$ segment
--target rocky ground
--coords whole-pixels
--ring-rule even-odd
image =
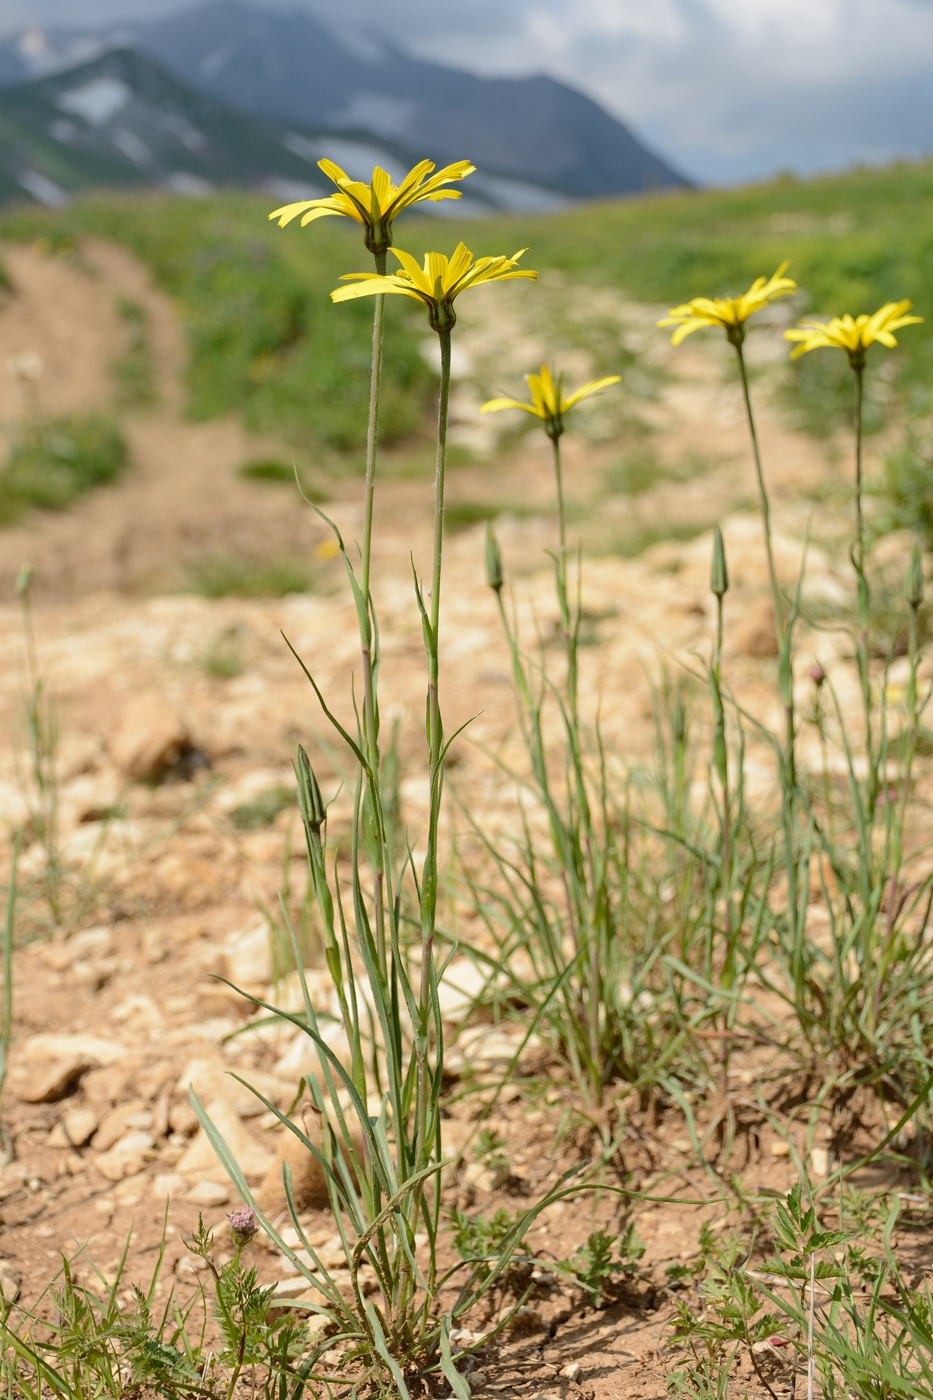
[[[28,836],[21,860],[12,1047],[1,1109],[9,1161],[0,1174],[0,1288],[33,1303],[68,1254],[85,1277],[112,1278],[131,1230],[128,1279],[145,1276],[167,1231],[161,1291],[193,1289],[198,1262],[183,1246],[200,1215],[219,1228],[237,1199],[187,1101],[192,1085],[212,1114],[270,1214],[282,1214],[283,1135],[274,1116],[230,1075],[237,1072],[284,1109],[308,1061],[307,1042],[288,1025],[251,1027],[255,1003],[230,991],[216,973],[261,999],[289,997],[276,898],[299,907],[306,883],[290,765],[297,741],[306,745],[330,797],[332,836],[346,829],[350,804],[324,720],[283,634],[346,719],[358,649],[353,611],[321,522],[287,490],[243,481],[235,468],[282,445],[249,439],[236,422],[189,423],[182,414],[183,337],[173,310],[123,251],[89,248],[84,268],[20,247],[3,252],[17,291],[0,316],[0,418],[11,424],[40,405],[46,413],[109,403],[122,332],[113,301],[128,294],[145,306],[158,370],[158,406],[126,421],[135,466],[129,477],[57,516],[37,515],[0,536],[0,817],[37,837],[40,796],[32,779],[25,709],[31,692],[21,609],[11,586],[23,562],[37,569],[32,608],[39,669],[58,722],[56,848]],[[579,530],[605,548],[607,522],[637,511],[652,527],[671,518],[722,519],[731,574],[725,668],[748,709],[777,728],[773,633],[743,420],[721,347],[693,341],[674,359],[648,310],[619,303],[619,315],[654,356],[661,388],[638,409],[662,462],[697,451],[716,468],[689,480],[663,480],[634,503],[609,496],[605,476],[619,445],[567,439],[567,476]],[[660,542],[630,561],[602,552],[587,560],[583,596],[589,626],[581,684],[619,761],[649,762],[653,689],[662,674],[695,670],[711,644],[708,532],[686,543]],[[473,1387],[480,1395],[663,1396],[667,1265],[695,1257],[700,1222],[722,1216],[717,1204],[641,1207],[637,1227],[647,1247],[639,1288],[607,1310],[592,1311],[547,1288]],[[450,782],[478,820],[505,832],[516,809],[495,758],[521,762],[508,660],[493,596],[482,581],[483,527],[452,532],[446,562],[442,657],[447,728],[472,720],[456,749]],[[398,718],[402,801],[416,848],[426,807],[421,730],[425,663],[408,559],[424,572],[430,545],[430,483],[395,471],[380,490],[375,577],[382,634],[384,731]],[[850,590],[843,506],[812,512],[813,488],[839,476],[824,447],[792,431],[769,398],[768,353],[761,351],[762,437],[778,523],[778,570],[794,579],[811,519],[806,594],[815,607],[836,608]],[[510,1143],[510,1173],[503,1183],[478,1170],[468,1146],[475,1105],[467,1095],[450,1110],[449,1148],[466,1156],[449,1178],[450,1201],[485,1212],[529,1199],[587,1147],[556,1134],[570,1086],[532,1074],[509,1087],[492,1124]],[[550,464],[544,447],[527,442],[453,471],[451,501],[523,502],[532,509],[501,517],[497,525],[523,636],[551,641],[557,624],[548,559]],[[313,560],[316,590],[275,600],[201,597],[178,591],[187,562],[203,551],[259,548]],[[831,672],[847,705],[857,698],[848,645],[838,634],[809,632],[803,634],[797,687],[805,710],[814,660]],[[715,1195],[674,1118],[656,1125],[649,1155],[701,1202]],[[530,1238],[535,1249],[564,1258],[612,1208],[601,1202],[595,1216],[569,1205],[551,1206]],[[794,1178],[784,1145],[762,1131],[750,1167],[758,1184],[785,1191]],[[310,1170],[303,1189],[310,1241],[337,1257],[334,1227]],[[272,1248],[256,1248],[260,1270],[283,1297],[310,1297],[306,1283]],[[359,482],[336,482],[329,508],[349,538],[359,529]],[[752,742],[748,758],[750,801],[768,803],[774,778],[768,748]],[[458,1064],[500,1066],[514,1044],[490,1030]],[[455,1035],[470,974],[462,959],[450,973],[444,1011]],[[45,371],[32,388],[1,367],[24,350],[39,355]],[[888,538],[878,557],[896,579],[906,559],[905,541]],[[324,1005],[330,989],[309,948],[309,979]],[[482,353],[483,321],[465,326],[467,351]],[[803,766],[821,762],[815,732],[802,741]],[[470,430],[468,377],[459,388],[463,436]],[[643,1146],[631,1145],[630,1169],[646,1170]]]

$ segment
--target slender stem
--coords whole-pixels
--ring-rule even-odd
[[[385,890],[385,862],[380,821],[375,820],[379,804],[377,791],[379,767],[378,724],[376,681],[378,658],[376,651],[376,634],[371,595],[371,564],[384,320],[385,296],[379,294],[375,299],[372,344],[370,393],[367,434],[363,529],[361,553],[360,588],[365,604],[366,625],[361,627],[361,645],[364,690],[363,703],[363,729],[364,749],[371,773],[369,796],[375,825],[380,828],[376,840],[369,844],[373,878],[377,956],[380,968],[386,975]],[[383,251],[374,253],[376,272],[385,275],[387,254]]]
[[[428,1019],[430,1010],[435,936],[438,872],[438,827],[442,788],[443,733],[439,699],[439,632],[443,547],[444,500],[451,369],[451,334],[449,328],[438,330],[441,359],[441,378],[439,395],[434,510],[432,583],[427,647],[428,665],[427,732],[429,755],[430,797],[428,840],[422,878],[421,918],[422,932],[422,957],[419,1004],[420,1022],[417,1047],[417,1104],[414,1160],[419,1166],[428,1143]]]
[[[868,765],[868,812],[873,814],[878,792],[878,777],[873,759],[872,710],[870,663],[870,592],[864,565],[864,531],[862,506],[863,486],[863,428],[864,364],[860,358],[849,358],[855,376],[856,386],[854,410],[855,464],[855,537],[852,553],[852,561],[855,568],[861,645],[858,666],[864,706]]]
[[[741,341],[737,339],[732,341],[737,355],[755,466],[772,598],[781,677],[782,698],[785,714],[785,759],[788,790],[792,798],[796,782],[795,763],[795,731],[792,676],[787,649],[789,645],[774,560],[769,500],[764,478],[759,442],[751,400],[746,363]]]
[[[377,295],[374,299],[374,314],[372,348],[370,397],[367,433],[366,470],[364,501],[364,520],[360,584],[363,595],[368,601],[370,594],[370,575],[375,486],[383,343],[385,295]],[[386,274],[386,254],[375,255],[376,272],[382,275]]]
[[[773,554],[769,499],[764,479],[760,448],[751,400],[746,364],[741,343],[733,342],[737,355],[754,460],[765,539],[765,546],[774,611],[776,636],[780,648],[784,635],[784,620]]]
[[[562,475],[562,467],[559,440],[559,435],[552,438],[556,485],[557,516],[558,526],[559,550],[559,558],[562,568],[565,568],[566,550],[566,517]]]
[[[856,390],[854,415],[856,487],[855,498],[856,528],[856,555],[857,567],[861,571],[864,565],[864,540],[862,506],[863,476],[863,416],[864,366],[857,363],[853,365],[856,381]]]
[[[558,597],[567,663],[567,690],[570,714],[575,720],[577,713],[577,665],[575,628],[571,619],[570,606],[567,594],[567,552],[566,519],[559,434],[552,437],[553,454],[555,474],[558,535],[558,546],[556,564],[556,577]]]
[[[441,377],[439,397],[434,507],[433,556],[431,606],[431,625],[436,650],[439,624],[443,545],[444,500],[451,369],[451,333],[449,329],[439,331],[441,362]]]

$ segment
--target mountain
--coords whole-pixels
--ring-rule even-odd
[[[351,44],[330,33],[307,12],[259,7],[242,0],[208,0],[203,4],[162,19],[93,33],[75,30],[27,31],[0,44],[0,84],[15,84],[115,45],[132,46],[192,88],[251,115],[308,133],[329,133],[350,143],[349,154],[363,164],[371,146],[390,150],[402,164],[429,156],[439,164],[466,156],[483,172],[467,187],[485,204],[531,208],[568,199],[600,197],[684,185],[688,182],[592,100],[549,77],[485,78],[411,57],[388,44]]]
[[[0,90],[0,201],[23,197],[24,191],[43,204],[62,204],[72,194],[91,186],[157,186],[192,194],[204,193],[215,186],[263,187],[284,198],[298,198],[322,188],[326,183],[315,168],[312,153],[299,154],[288,148],[288,130],[245,115],[179,82],[142,53],[116,48],[89,61],[35,81]]]

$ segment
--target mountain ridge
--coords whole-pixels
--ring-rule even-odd
[[[483,77],[407,55],[393,45],[348,46],[304,10],[259,7],[242,0],[206,0],[202,4],[153,21],[117,25],[93,32],[74,29],[24,32],[0,42],[0,87],[11,89],[79,54],[117,41],[147,55],[184,84],[248,115],[299,129],[390,144],[400,157],[413,161],[427,153],[440,164],[466,156],[490,179],[518,181],[572,200],[636,193],[648,189],[684,187],[690,183],[590,98],[546,75],[518,78]]]

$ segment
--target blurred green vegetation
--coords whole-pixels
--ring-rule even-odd
[[[254,597],[273,598],[308,591],[313,583],[311,572],[303,562],[291,556],[250,557],[237,553],[217,552],[199,556],[189,563],[187,585],[191,591],[207,598],[240,597]]]
[[[62,510],[85,492],[114,480],[130,464],[127,444],[115,420],[108,415],[100,413],[43,418],[27,421],[19,430],[11,445],[6,462],[0,470],[0,525],[14,524],[31,508]]]
[[[899,164],[883,169],[861,169],[806,182],[790,178],[735,190],[688,191],[588,204],[545,216],[501,216],[493,220],[452,220],[443,247],[461,235],[473,250],[507,252],[528,245],[525,263],[545,274],[556,269],[575,282],[619,288],[634,299],[665,308],[697,296],[739,294],[759,275],[770,275],[784,259],[801,289],[799,313],[823,316],[874,311],[886,301],[910,298],[927,323],[906,331],[896,353],[874,351],[869,365],[889,359],[888,375],[923,401],[915,407],[927,412],[933,401],[933,164]],[[801,357],[789,371],[789,397],[804,428],[821,435],[852,419],[851,380],[843,356],[815,353]],[[422,220],[405,235],[411,246],[437,240],[437,230]],[[874,407],[878,376],[869,375],[869,429],[878,425],[882,415]]]
[[[309,436],[322,448],[363,455],[366,431],[372,316],[371,303],[334,307],[328,296],[344,272],[370,269],[371,259],[352,229],[337,227],[280,230],[267,223],[268,199],[226,195],[199,201],[152,195],[105,195],[77,201],[65,210],[18,209],[0,218],[0,238],[39,241],[52,252],[70,249],[84,237],[105,237],[124,243],[152,269],[158,285],[180,303],[187,328],[189,408],[195,419],[240,411],[249,427],[306,442]],[[384,443],[402,439],[420,429],[432,400],[436,379],[420,354],[419,343],[429,330],[415,307],[400,306],[387,325],[381,433]]]
[[[887,372],[920,399],[923,412],[933,400],[933,165],[900,165],[803,182],[791,178],[737,190],[687,191],[581,205],[556,214],[408,220],[397,225],[398,242],[418,255],[426,246],[450,251],[460,237],[477,253],[508,253],[527,245],[525,264],[566,279],[562,294],[572,301],[574,285],[607,286],[653,306],[667,307],[696,295],[737,293],[786,259],[802,290],[798,311],[826,315],[876,310],[884,301],[910,297],[928,322],[907,332]],[[371,308],[366,302],[333,308],[327,295],[343,273],[369,267],[358,231],[338,219],[283,231],[267,224],[267,199],[223,194],[200,202],[158,195],[98,195],[61,210],[17,209],[0,217],[0,238],[45,240],[48,247],[70,249],[86,235],[121,240],[150,265],[160,285],[180,302],[188,328],[190,408],[195,417],[241,411],[248,425],[361,459],[366,422]],[[387,318],[386,379],[382,402],[383,441],[403,441],[427,424],[436,379],[421,357],[418,344],[428,332],[418,308],[396,299]],[[850,419],[852,397],[842,356],[804,355],[789,372],[789,399],[804,428],[821,434]],[[591,292],[580,319],[600,373],[621,354],[615,332],[603,347]]]

